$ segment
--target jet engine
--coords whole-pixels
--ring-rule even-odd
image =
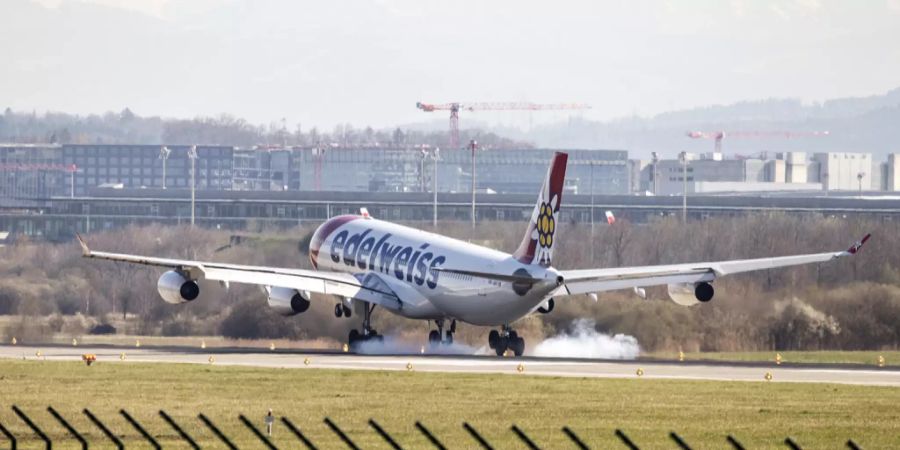
[[[710,283],[706,282],[700,282],[698,283],[687,283],[669,284],[667,287],[669,297],[676,303],[685,306],[691,306],[703,302],[708,302],[714,297],[714,289]]]
[[[162,274],[158,281],[158,291],[163,300],[171,304],[181,304],[195,300],[200,295],[200,287],[196,281],[186,278],[182,272],[171,270]]]
[[[293,316],[307,311],[310,306],[310,293],[307,291],[299,291],[290,288],[276,287],[267,287],[268,295],[267,301],[269,306],[275,310],[279,314],[285,316]]]
[[[551,298],[541,304],[537,311],[543,314],[547,314],[553,311],[555,304],[555,302],[553,298]]]

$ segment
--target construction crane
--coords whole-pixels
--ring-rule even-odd
[[[715,153],[721,153],[722,149],[722,142],[726,137],[731,138],[783,138],[788,139],[806,137],[828,136],[830,131],[737,131],[733,132],[717,131],[712,132],[700,131],[688,131],[685,136],[694,139],[715,139]]]
[[[527,102],[459,102],[439,104],[434,104],[417,102],[416,107],[424,112],[445,111],[450,111],[449,133],[450,135],[450,148],[455,149],[459,148],[459,110],[472,111],[529,111],[552,110],[579,110],[590,109],[590,105],[579,103],[539,104]]]

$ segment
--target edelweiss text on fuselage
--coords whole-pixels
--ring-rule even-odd
[[[427,250],[430,244],[424,243],[417,249],[410,246],[400,245],[393,245],[388,241],[392,235],[387,233],[380,237],[370,235],[373,229],[369,229],[351,236],[347,230],[339,232],[334,238],[330,247],[331,260],[336,263],[343,261],[345,265],[394,275],[397,279],[420,285],[426,284],[428,288],[433,289],[437,286],[439,272],[431,269],[439,267],[446,262],[446,257],[441,255],[435,255]]]

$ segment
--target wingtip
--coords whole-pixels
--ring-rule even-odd
[[[846,252],[852,255],[857,253],[862,247],[871,237],[871,233],[867,233],[862,239],[851,246]]]
[[[75,233],[76,238],[78,241],[81,247],[83,256],[89,256],[91,252],[86,242],[83,238],[79,233]]]

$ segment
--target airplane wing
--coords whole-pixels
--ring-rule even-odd
[[[366,282],[364,277],[358,278],[349,273],[243,265],[239,265],[145,256],[92,251],[80,235],[76,235],[82,249],[82,257],[120,262],[177,269],[188,273],[192,279],[203,279],[227,283],[240,283],[264,286],[274,286],[357,299],[394,309],[399,308],[400,299],[390,290],[381,289],[379,285]]]
[[[720,277],[738,273],[807,264],[825,262],[857,253],[871,235],[867,234],[864,238],[853,245],[848,250],[834,252],[753,259],[652,266],[578,270],[561,271],[565,284],[557,291],[557,295],[572,295],[622,289],[669,284],[710,282]]]

